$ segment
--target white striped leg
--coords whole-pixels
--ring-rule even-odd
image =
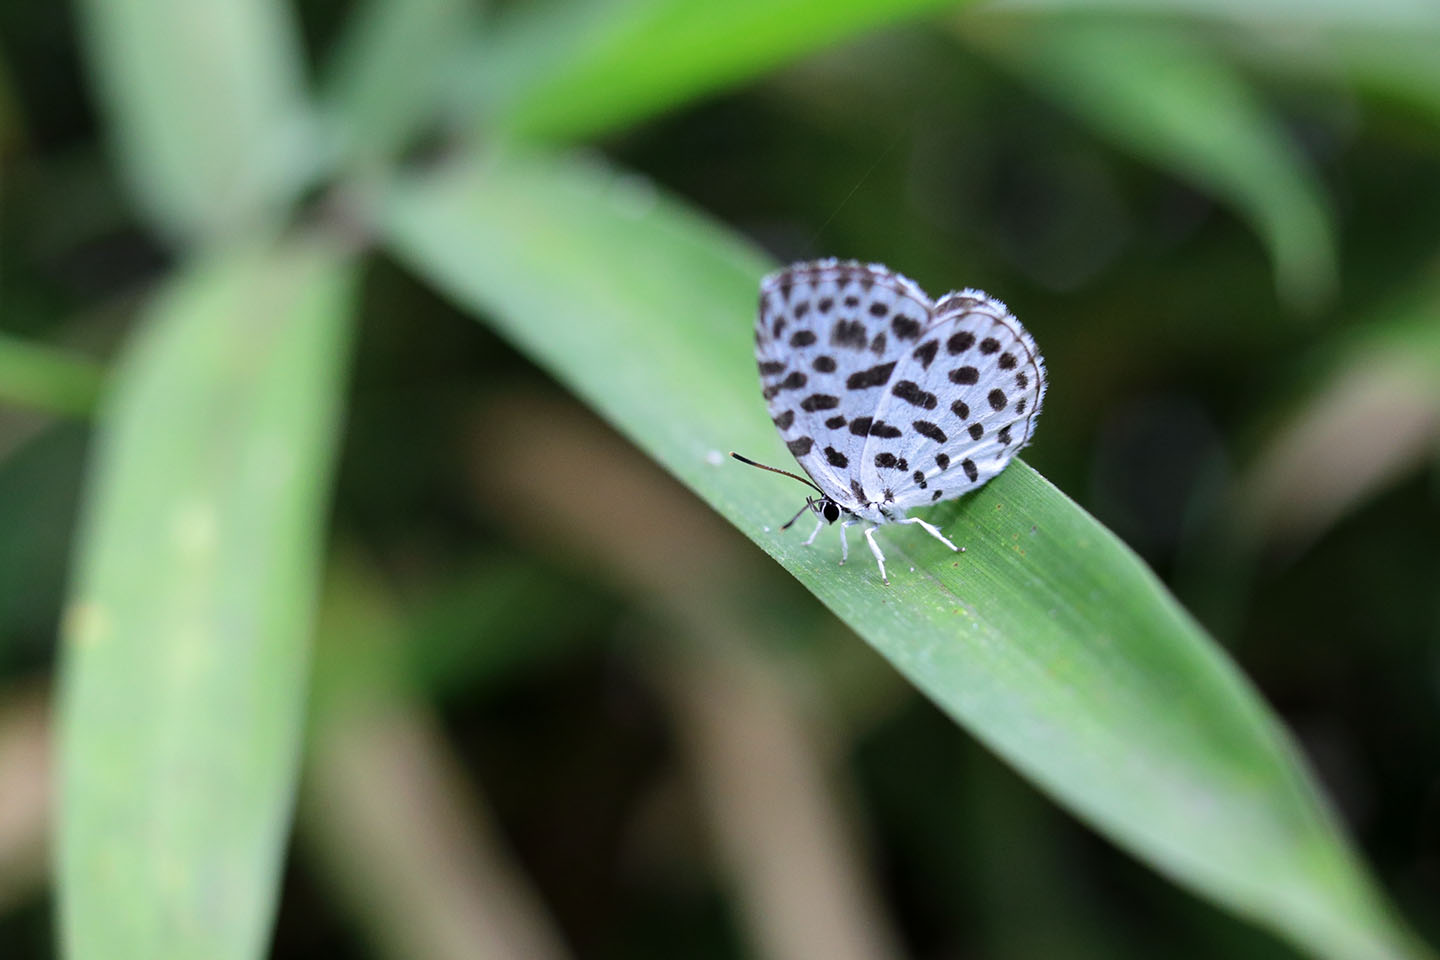
[[[936,527],[922,519],[915,517],[907,517],[896,522],[899,524],[918,524],[931,535],[942,542],[953,551],[958,552],[959,548],[943,535]]]
[[[818,521],[815,529],[807,540],[803,542],[802,546],[811,546],[814,542],[819,533],[824,526],[824,522],[823,519]]]
[[[839,530],[842,549],[842,556],[839,562],[840,565],[844,565],[848,558],[848,543],[846,533],[846,529],[857,521],[850,519],[842,522]]]
[[[873,535],[878,526],[873,526],[864,531],[864,535],[869,544],[870,549],[877,561],[882,578],[882,582],[888,585],[889,581],[885,569],[884,556],[874,539]]]

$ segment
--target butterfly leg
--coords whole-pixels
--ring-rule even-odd
[[[846,529],[857,521],[851,520],[846,520],[841,523],[839,531],[842,548],[842,556],[839,562],[840,565],[844,565],[848,558],[848,543],[846,533]]]
[[[958,552],[958,547],[941,533],[936,527],[922,519],[915,517],[907,517],[896,522],[903,524],[918,524],[931,535],[942,542],[953,551]]]
[[[885,569],[884,556],[874,539],[873,535],[878,526],[873,526],[864,531],[864,535],[869,545],[871,551],[877,561],[882,578],[882,582],[888,585],[889,581]]]
[[[818,520],[815,529],[807,540],[803,542],[802,546],[811,546],[814,542],[816,538],[825,525],[823,520]]]

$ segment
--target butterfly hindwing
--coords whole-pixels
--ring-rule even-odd
[[[1046,389],[1044,363],[1031,337],[1001,302],[972,289],[946,295],[934,307],[934,320],[899,362],[874,414],[900,432],[890,439],[872,436],[860,455],[860,481],[868,496],[901,509],[955,498],[980,486],[1002,470],[1031,437]]]
[[[881,266],[830,260],[798,264],[770,275],[762,282],[756,332],[756,354],[769,412],[792,454],[825,494],[845,506],[864,503],[860,484],[862,460],[868,442],[896,437],[898,429],[875,414],[901,367],[934,319],[931,300],[909,280]]]

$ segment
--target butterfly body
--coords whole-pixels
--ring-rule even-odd
[[[766,276],[761,284],[755,335],[757,361],[769,414],[789,449],[822,496],[806,503],[820,523],[842,521],[842,551],[845,527],[861,521],[872,524],[865,534],[884,574],[883,558],[873,540],[873,528],[887,523],[915,523],[954,548],[932,525],[907,515],[912,508],[958,498],[997,475],[1030,440],[1046,391],[1045,364],[1033,340],[1002,302],[969,288],[932,300],[912,281],[880,265],[830,259],[796,264]]]

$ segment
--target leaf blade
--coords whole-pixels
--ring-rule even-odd
[[[313,145],[301,79],[299,41],[287,7],[273,0],[233,0],[200,4],[179,0],[85,0],[81,7],[95,95],[108,114],[111,137],[140,209],[169,239],[182,242],[211,239],[265,223],[284,209],[309,172]]]
[[[1235,668],[1127,548],[1028,467],[1018,462],[973,496],[928,514],[969,547],[960,559],[927,538],[886,533],[894,571],[894,589],[882,590],[864,564],[835,569],[833,550],[807,550],[770,528],[789,514],[796,496],[772,476],[733,465],[720,455],[730,447],[782,465],[788,461],[758,399],[750,341],[756,282],[770,266],[765,258],[708,222],[658,197],[645,184],[595,168],[532,157],[471,166],[395,194],[387,231],[395,253],[466,307],[491,314],[500,331],[552,372],[765,549],[952,716],[1068,808],[1177,881],[1265,925],[1318,956],[1416,956],[1344,842],[1284,733]]]
[[[1243,77],[1215,52],[1189,38],[1180,27],[1067,18],[1031,18],[989,22],[977,17],[963,34],[1100,134],[1124,149],[1169,170],[1223,200],[1247,220],[1270,252],[1280,297],[1294,308],[1312,312],[1333,295],[1336,279],[1335,230],[1325,192],[1299,150],[1285,136]]]
[[[345,355],[351,278],[347,257],[319,245],[228,257],[199,266],[166,292],[116,372],[91,480],[62,642],[59,755],[61,785],[58,866],[60,927],[68,958],[255,958],[263,955],[276,896],[298,760],[308,661],[307,637]]]
[[[595,135],[638,121],[674,105],[743,80],[828,45],[882,25],[957,6],[957,0],[738,0],[723,4],[698,4],[682,0],[638,0],[629,3],[593,2],[563,8],[541,4],[500,25],[484,45],[479,68],[467,83],[488,104],[486,120],[504,131],[531,139],[570,140]]]

